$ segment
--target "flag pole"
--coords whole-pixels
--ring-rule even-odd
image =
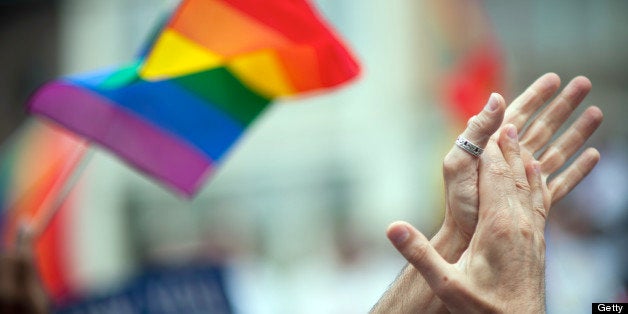
[[[85,147],[88,143],[83,143],[77,146],[76,150],[72,152],[70,164],[60,176],[68,175],[60,190],[54,195],[48,197],[54,197],[50,203],[42,208],[32,217],[28,223],[28,230],[32,239],[36,239],[43,234],[63,205],[68,196],[76,185],[96,150],[89,146]]]

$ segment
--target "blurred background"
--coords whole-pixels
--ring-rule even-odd
[[[240,313],[366,313],[402,269],[404,262],[384,236],[389,222],[406,219],[428,235],[440,226],[444,207],[441,172],[442,159],[465,124],[470,106],[482,106],[492,90],[500,92],[510,101],[543,72],[557,72],[565,84],[578,74],[590,77],[594,88],[577,113],[592,104],[601,107],[606,120],[587,145],[600,149],[602,162],[580,186],[552,209],[548,226],[548,313],[588,313],[592,302],[628,302],[628,196],[628,128],[625,101],[628,97],[628,2],[619,0],[447,1],[384,0],[350,1],[319,0],[314,3],[360,57],[365,71],[359,80],[339,90],[314,97],[280,101],[257,120],[213,178],[193,201],[185,201],[145,178],[107,152],[95,149],[76,187],[52,225],[45,243],[38,243],[39,265],[50,294],[57,300],[61,313],[130,313],[123,291],[152,270],[175,269],[179,271],[212,266],[207,279],[220,286],[217,293],[226,299],[225,311]],[[131,61],[161,17],[178,2],[158,0],[86,0],[30,1],[0,0],[0,133],[7,144],[26,119],[24,103],[37,86],[58,76],[87,71]],[[175,309],[179,301],[201,307],[200,298],[211,298],[212,287],[185,282],[170,292],[152,289],[165,300],[160,307]]]

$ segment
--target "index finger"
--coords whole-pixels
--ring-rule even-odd
[[[479,173],[479,203],[480,207],[479,216],[479,221],[496,211],[510,208],[519,201],[514,174],[496,141],[489,141],[480,162]],[[506,131],[501,130],[502,133]]]

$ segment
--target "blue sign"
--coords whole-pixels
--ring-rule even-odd
[[[189,267],[172,269],[164,268],[149,270],[120,290],[105,296],[98,296],[90,297],[58,307],[53,312],[61,314],[176,314],[182,313],[189,314],[232,314],[232,308],[225,293],[223,273],[220,268],[208,266]]]

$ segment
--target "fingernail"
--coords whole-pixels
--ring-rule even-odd
[[[512,125],[508,125],[507,128],[507,133],[508,137],[514,140],[518,139],[517,138],[517,129]]]
[[[498,107],[498,97],[496,93],[492,93],[490,96],[488,101],[485,107],[484,108],[485,111],[491,112],[495,111]]]
[[[406,226],[400,226],[390,231],[389,235],[389,239],[396,245],[398,245],[402,244],[407,240],[409,236],[409,232]]]

